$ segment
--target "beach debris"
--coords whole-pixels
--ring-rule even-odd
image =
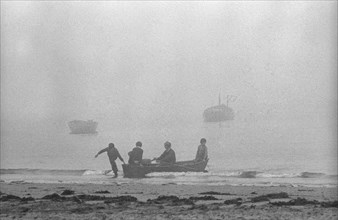
[[[190,205],[194,205],[194,201],[191,200],[186,198],[183,198],[176,201],[174,201],[170,204],[174,206]]]
[[[156,202],[154,203],[158,202],[162,202],[173,201],[178,200],[180,199],[176,196],[168,196],[160,195],[162,196],[158,196],[158,198],[151,200],[153,199],[148,199],[147,202]]]
[[[202,192],[197,194],[204,195],[234,195],[236,194],[227,193],[223,193],[212,191],[208,191],[206,192]]]
[[[76,196],[73,196],[72,199],[73,201],[79,204],[80,204],[84,202]]]
[[[13,195],[8,194],[10,195],[5,195],[0,197],[0,201],[6,201],[17,200],[21,200],[21,198],[17,196]]]
[[[25,197],[21,198],[22,203],[23,202],[34,201],[36,200],[32,197]]]
[[[253,205],[249,206],[249,208],[254,209],[256,208],[256,206],[252,204]]]
[[[14,201],[12,200],[16,201],[15,200],[23,202],[31,201],[35,201],[35,199],[31,197],[24,197],[22,198],[18,196],[7,194],[9,195],[2,193],[4,194],[1,194],[0,200],[1,202],[8,201]]]
[[[108,197],[100,196],[93,195],[81,194],[83,195],[78,195],[77,197],[82,200],[91,201],[106,200],[107,198]]]
[[[23,207],[21,210],[21,212],[28,212],[30,209],[26,207]]]
[[[68,189],[64,190],[61,194],[62,195],[73,195],[75,192],[73,190],[69,190]]]
[[[82,214],[87,213],[91,213],[93,212],[93,208],[91,207],[84,207],[78,206],[80,207],[77,207],[73,209],[71,209],[71,212],[74,213]]]
[[[56,193],[52,193],[54,194],[47,195],[41,198],[42,199],[47,199],[45,200],[49,199],[48,200],[56,201],[60,201],[64,200],[64,197],[63,197]]]
[[[218,200],[220,199],[213,197],[215,196],[203,196],[199,197],[191,197],[188,199],[196,201],[199,200]]]
[[[255,203],[260,202],[270,201],[268,197],[264,195],[260,196],[259,196],[251,198],[251,202]]]
[[[196,209],[205,211],[212,210],[219,210],[220,208],[220,204],[218,203],[215,203],[211,204],[199,204],[195,205],[195,204],[191,206],[188,210],[192,210]]]
[[[106,190],[102,190],[104,191],[95,191],[95,193],[100,194],[109,194],[110,192]]]
[[[226,200],[225,199],[224,204],[229,205],[230,205],[234,204],[238,206],[242,204],[242,198],[236,198],[234,199]]]
[[[257,203],[256,202],[270,201],[270,199],[276,199],[289,198],[289,195],[287,193],[283,192],[279,193],[275,193],[263,195],[255,197],[253,197],[251,198],[251,202]]]
[[[123,194],[143,194],[143,192],[122,192],[124,193],[120,193]]]
[[[274,202],[270,202],[271,205],[278,206],[296,206],[313,205],[319,205],[325,208],[329,208],[333,207],[338,208],[338,201],[328,201],[320,202],[316,200],[308,200],[304,198],[297,197],[297,198],[286,202],[284,201]]]
[[[200,205],[194,205],[190,208],[188,209],[191,210],[195,209],[204,210],[205,211],[209,209],[207,205],[203,204],[198,204]]]
[[[307,205],[312,204],[310,205],[315,205],[319,204],[319,202],[315,200],[311,201],[304,198],[297,197],[297,198],[286,202],[284,201],[274,202],[270,202],[271,205],[280,206],[300,206]]]
[[[162,185],[177,185],[177,183],[171,182],[167,183],[163,183]]]
[[[321,206],[325,208],[332,208],[330,207],[338,208],[338,201],[336,200],[337,201],[333,201],[321,202]]]
[[[119,203],[132,202],[136,202],[137,200],[137,198],[132,196],[131,196],[127,195],[129,196],[124,196],[110,197],[105,199],[104,203]]]
[[[168,203],[174,206],[187,205],[194,205],[194,204],[193,200],[185,198],[183,198],[181,199],[176,196],[164,196],[162,195],[157,198],[152,200],[150,199],[147,200],[147,203],[152,204],[159,204]]]
[[[63,197],[56,193],[53,194],[44,196],[40,199],[48,199],[54,201],[71,201],[81,204],[79,203],[83,203],[85,201],[104,201],[104,203],[115,203],[122,202],[120,203],[131,202],[136,202],[137,200],[137,198],[132,196],[127,196],[107,197],[103,196],[89,195],[85,194],[69,197]]]
[[[88,201],[104,201],[106,203],[126,202],[133,202],[137,201],[137,198],[132,196],[124,196],[110,197],[98,196],[94,195],[90,195],[82,194],[83,195],[78,195],[77,198],[81,200]]]

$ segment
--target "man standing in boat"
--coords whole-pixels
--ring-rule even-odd
[[[200,141],[200,146],[199,144],[195,159],[196,162],[204,161],[208,160],[208,150],[206,145],[205,145],[206,143],[206,139],[204,138],[203,137]]]
[[[125,163],[119,152],[115,147],[113,143],[109,143],[108,147],[99,151],[95,156],[96,159],[101,153],[107,152],[108,157],[113,171],[115,175],[114,178],[117,178],[118,174],[117,172],[118,170],[115,160],[118,158],[124,163]]]
[[[175,153],[173,149],[171,149],[171,143],[167,141],[167,142],[164,143],[165,150],[160,157],[156,158],[153,159],[162,164],[169,164],[174,163],[176,162],[176,158]]]
[[[137,143],[136,141],[136,147],[132,148],[134,149],[128,153],[129,157],[128,163],[131,164],[140,164],[142,162],[143,150],[141,149],[142,145],[142,142],[138,141]]]

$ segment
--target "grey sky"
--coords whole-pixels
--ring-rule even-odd
[[[336,118],[337,97],[336,93],[337,73],[337,1],[276,2],[246,1],[236,2],[152,2],[104,2],[83,2],[1,1],[1,118],[36,119],[56,118],[61,120],[99,118],[127,118],[133,121],[198,119],[206,107],[216,104],[220,89],[224,100],[227,93],[239,97],[232,105],[239,116],[243,118],[253,115],[292,116],[319,114]]]

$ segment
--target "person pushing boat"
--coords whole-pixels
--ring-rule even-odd
[[[119,152],[115,147],[113,143],[109,143],[108,147],[101,150],[95,155],[95,159],[96,158],[102,153],[107,152],[108,157],[111,165],[111,167],[115,175],[114,178],[117,178],[118,176],[118,169],[115,161],[118,157],[123,163],[125,163]]]
[[[167,142],[164,143],[164,146],[165,150],[160,157],[152,159],[155,160],[161,164],[171,164],[176,162],[176,157],[175,152],[171,147],[171,143],[167,141]]]

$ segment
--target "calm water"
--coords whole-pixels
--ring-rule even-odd
[[[113,181],[124,182],[136,181],[148,183],[207,184],[219,185],[234,184],[274,185],[289,184],[296,185],[329,186],[337,185],[337,144],[335,122],[320,119],[304,120],[260,120],[236,120],[223,123],[206,124],[202,122],[188,124],[131,126],[122,124],[111,124],[107,121],[99,121],[98,135],[70,135],[66,122],[58,123],[47,122],[41,123],[30,123],[2,124],[1,137],[1,180],[8,181],[61,182],[83,182],[108,183]],[[207,167],[208,173],[155,173],[143,180],[132,180],[123,178],[121,163],[117,161],[121,174],[119,179],[112,179],[109,173],[105,175],[105,171],[111,168],[105,153],[95,159],[94,155],[111,142],[115,143],[125,161],[129,160],[127,154],[134,146],[137,140],[143,141],[144,158],[151,158],[159,156],[164,149],[162,144],[167,140],[172,142],[172,146],[176,153],[177,160],[188,160],[194,158],[201,137],[206,137],[210,160]]]

